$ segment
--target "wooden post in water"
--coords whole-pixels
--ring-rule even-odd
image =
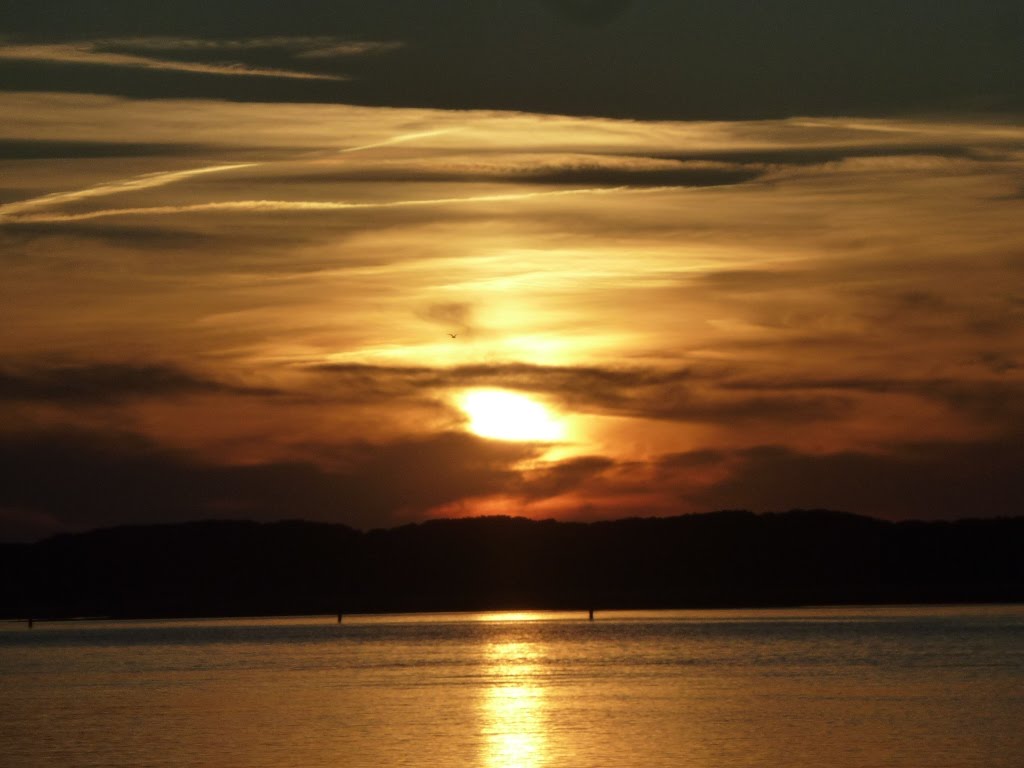
[[[589,621],[593,621],[594,619],[594,609],[592,608],[590,609],[589,610]]]

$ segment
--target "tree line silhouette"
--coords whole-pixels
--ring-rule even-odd
[[[869,603],[1008,602],[1024,600],[1024,518],[896,523],[820,509],[781,513],[721,512],[665,518],[640,518],[588,523],[542,521],[505,517],[441,520],[365,532],[341,525],[293,521],[263,524],[243,521],[211,521],[169,525],[131,526],[60,535],[31,544],[0,544],[0,616],[5,618],[138,617],[210,616],[520,609],[703,608]]]

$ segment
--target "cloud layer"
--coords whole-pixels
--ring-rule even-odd
[[[925,88],[880,25],[870,27],[892,69],[885,80],[863,56],[864,8],[844,10],[848,33],[829,16],[821,56],[857,54],[845,69],[824,65],[798,30],[824,20],[820,8],[780,29],[801,43],[725,51],[713,47],[768,22],[779,6],[558,2],[509,4],[422,4],[336,4],[332,24],[292,18],[268,28],[270,5],[256,1],[242,22],[210,10],[202,30],[188,22],[197,5],[170,3],[182,22],[125,5],[104,24],[71,8],[62,40],[39,27],[38,9],[20,8],[0,58],[8,89],[0,92],[0,307],[0,539],[127,522],[216,517],[308,517],[370,527],[441,516],[501,513],[581,519],[747,508],[832,507],[895,518],[1016,514],[1021,500],[1019,436],[1024,428],[1024,218],[1021,213],[1024,129],[990,107],[955,111],[962,87]],[[968,20],[958,5],[927,6],[966,39],[992,42],[981,63],[970,61],[930,15],[919,35],[951,45],[948,64],[990,102],[1013,110],[1018,95],[998,73],[1009,46],[983,23],[1010,7],[994,2]],[[463,396],[481,388],[513,390],[547,407],[566,437],[553,443],[487,440],[472,434]],[[889,108],[912,91],[943,117]],[[915,3],[872,17],[919,21],[925,6]],[[849,74],[833,91],[819,81],[829,71]],[[741,118],[726,122],[668,119],[694,116]],[[890,91],[864,90],[867,81],[891,83]]]

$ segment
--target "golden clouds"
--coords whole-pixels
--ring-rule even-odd
[[[1,94],[4,195],[0,207],[0,297],[5,313],[3,400],[25,430],[122,424],[141,435],[159,466],[187,477],[215,476],[210,493],[241,492],[230,467],[268,468],[276,490],[304,478],[317,487],[317,503],[339,492],[386,520],[456,509],[543,510],[578,516],[704,508],[745,502],[744,482],[788,506],[833,504],[837,496],[821,486],[804,497],[800,473],[817,470],[848,492],[861,469],[894,484],[901,469],[922,488],[962,459],[969,443],[1002,457],[1005,437],[1020,427],[1024,337],[1020,177],[1024,131],[1011,125],[900,120],[790,120],[741,123],[651,123],[514,114],[333,106],[166,102],[45,94]],[[569,421],[571,439],[551,453],[532,447],[482,449],[485,441],[451,436],[467,426],[452,397],[473,388],[508,390],[549,401]],[[91,440],[52,437],[38,452],[102,466]],[[446,469],[441,493],[419,467],[425,452],[441,450],[464,466]],[[415,472],[406,497],[358,474],[375,472],[392,479]],[[858,493],[856,511],[873,513],[871,494]],[[975,488],[984,474],[976,466],[965,474]],[[1001,510],[1015,487],[1006,479]]]

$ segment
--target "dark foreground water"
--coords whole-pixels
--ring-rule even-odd
[[[5,766],[263,766],[309,768],[324,766],[671,766],[789,768],[1020,768],[1024,761],[1024,607],[811,609],[774,611],[599,613],[593,623],[581,614],[554,613],[347,617],[340,627],[333,618],[43,623],[29,631],[24,625],[0,624],[0,761]]]

